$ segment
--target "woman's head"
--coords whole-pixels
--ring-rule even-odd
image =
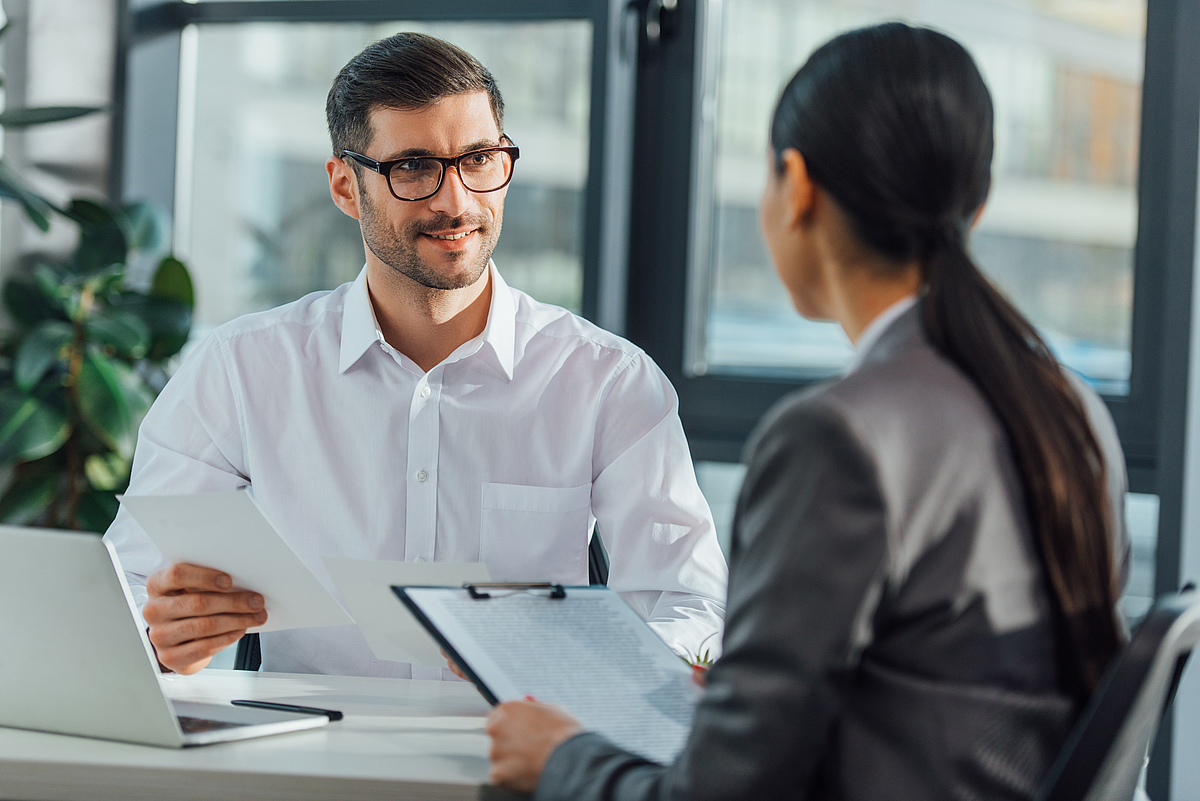
[[[961,241],[988,192],[993,145],[991,97],[970,55],[957,42],[938,32],[893,22],[842,34],[817,50],[787,84],[773,116],[770,133],[777,169],[782,169],[784,152],[792,148],[802,154],[810,179],[829,194],[846,213],[863,243],[891,261],[927,260],[941,247]]]

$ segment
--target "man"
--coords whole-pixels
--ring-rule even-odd
[[[220,327],[196,347],[152,408],[140,431],[129,494],[179,494],[246,487],[303,561],[332,589],[321,556],[418,561],[484,561],[493,577],[587,583],[587,540],[593,521],[610,554],[610,582],[671,647],[691,654],[718,647],[727,570],[715,538],[711,514],[698,488],[677,412],[677,397],[662,372],[636,347],[559,308],[544,305],[507,286],[489,259],[501,229],[504,197],[519,150],[503,133],[503,101],[493,78],[473,57],[451,44],[420,34],[399,34],[370,46],[343,68],[330,90],[326,108],[334,155],[326,163],[333,201],[360,222],[367,262],[357,281]],[[167,563],[124,509],[105,536],[116,546],[162,665],[181,673],[194,672],[269,614],[256,592],[231,592],[229,576],[205,567]],[[441,679],[444,670],[376,660],[356,627],[269,632],[260,636],[264,670]]]

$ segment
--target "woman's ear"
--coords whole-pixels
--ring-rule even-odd
[[[786,205],[784,211],[787,224],[791,227],[797,226],[812,214],[816,200],[816,188],[809,174],[806,162],[802,154],[794,148],[788,148],[780,156],[783,167],[782,179]]]

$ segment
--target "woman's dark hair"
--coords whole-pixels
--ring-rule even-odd
[[[1035,329],[982,275],[967,252],[967,231],[988,193],[993,147],[993,112],[990,95],[972,59],[960,44],[933,30],[891,23],[842,34],[817,50],[785,87],[769,132],[776,157],[792,147],[804,157],[811,180],[828,192],[848,215],[863,243],[891,260],[920,262],[925,293],[920,308],[926,338],[979,388],[1006,429],[1021,476],[1032,529],[1057,608],[1056,619],[1066,635],[1064,684],[1081,697],[1090,694],[1121,645],[1122,633],[1115,611],[1119,591],[1113,556],[1114,521],[1106,489],[1106,464],[1078,394]]]
[[[453,44],[425,34],[402,32],[371,44],[347,63],[335,78],[327,97],[326,112],[333,153],[338,158],[345,149],[365,154],[371,140],[370,112],[377,107],[411,110],[425,108],[446,97],[479,91],[486,91],[499,131],[503,133],[504,103],[494,77],[477,59]]]

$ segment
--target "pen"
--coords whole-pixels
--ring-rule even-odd
[[[304,714],[326,715],[330,721],[337,721],[343,719],[342,711],[288,704],[262,701],[239,699],[230,701],[232,705],[267,709]]]

